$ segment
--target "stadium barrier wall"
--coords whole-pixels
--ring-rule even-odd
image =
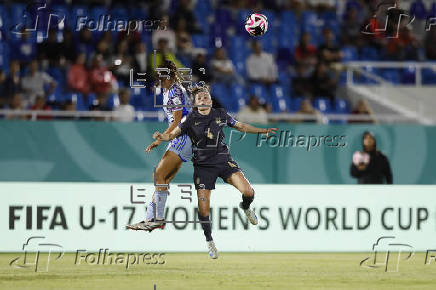
[[[226,142],[230,145],[231,153],[252,183],[313,184],[355,184],[356,180],[350,177],[349,170],[353,152],[361,149],[362,133],[368,129],[376,135],[378,147],[390,158],[395,184],[436,184],[436,154],[432,154],[436,145],[436,127],[415,125],[315,125],[278,123],[269,125],[279,127],[279,133],[267,141],[252,133],[245,136],[235,130],[226,129]],[[151,122],[131,123],[75,121],[46,121],[34,122],[1,120],[0,125],[0,134],[3,138],[0,143],[0,181],[62,181],[87,182],[91,181],[106,182],[153,182],[152,173],[166,147],[165,143],[148,154],[143,153],[144,148],[152,142],[152,133],[157,130],[163,131],[168,126],[164,123]],[[193,167],[189,161],[182,168],[176,177],[175,182],[192,182]]]
[[[404,245],[405,250],[422,251],[436,248],[436,186],[426,185],[360,186],[354,185],[271,185],[255,185],[256,198],[253,204],[259,219],[258,226],[249,225],[243,213],[238,207],[241,195],[229,185],[218,185],[211,198],[213,236],[219,250],[248,252],[255,251],[332,251],[339,252],[360,251],[365,252],[391,245]],[[37,249],[43,251],[51,248],[43,245],[57,245],[57,249],[74,252],[78,250],[97,252],[101,249],[112,251],[168,252],[181,251],[205,251],[206,247],[200,224],[195,223],[197,198],[192,185],[175,184],[171,186],[166,211],[167,225],[165,229],[151,232],[125,230],[125,224],[142,220],[145,214],[145,202],[150,201],[153,191],[153,184],[106,183],[30,183],[1,182],[0,189],[2,223],[1,230],[2,244],[1,251],[12,252],[28,251]]]

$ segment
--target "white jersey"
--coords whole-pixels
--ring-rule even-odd
[[[188,115],[191,110],[191,107],[186,107],[186,105],[190,105],[188,95],[184,87],[178,83],[174,83],[169,89],[164,91],[163,98],[163,105],[164,105],[163,109],[167,117],[169,123],[174,122],[173,112],[182,110],[182,117]]]

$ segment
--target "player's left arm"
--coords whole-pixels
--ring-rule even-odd
[[[253,126],[249,124],[244,123],[237,121],[236,121],[233,127],[239,131],[247,133],[256,133],[267,134],[267,137],[269,133],[274,134],[275,134],[278,129],[279,128],[258,128]]]

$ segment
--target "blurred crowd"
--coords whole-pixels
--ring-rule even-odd
[[[95,31],[86,27],[77,32],[72,21],[66,21],[65,25],[49,27],[47,36],[42,38],[36,33],[27,33],[23,27],[20,33],[10,33],[4,24],[1,28],[0,65],[0,107],[16,110],[83,110],[119,111],[118,121],[130,121],[135,119],[135,110],[154,110],[152,92],[155,70],[166,59],[174,61],[179,68],[192,68],[192,82],[202,81],[211,85],[213,98],[228,110],[237,113],[242,120],[262,123],[270,121],[267,114],[292,112],[312,115],[304,122],[322,122],[322,113],[335,113],[372,114],[368,104],[362,101],[355,108],[342,96],[338,97],[338,88],[345,83],[344,73],[341,69],[343,61],[358,60],[376,61],[383,60],[403,61],[408,60],[417,61],[436,60],[436,27],[425,32],[425,20],[436,11],[436,5],[419,0],[407,2],[407,7],[398,4],[398,9],[378,6],[379,1],[365,0],[316,0],[212,1],[208,0],[148,1],[74,1],[61,1],[48,1],[49,7],[67,12],[70,20],[81,14],[98,17],[98,12],[121,19],[152,19],[150,28],[134,31]],[[269,31],[262,37],[252,38],[244,30],[244,19],[251,11],[265,13],[269,20]],[[20,19],[13,19],[14,11],[26,9],[25,5],[14,0],[0,6],[1,23],[12,24]],[[131,88],[132,82],[131,68],[136,76],[138,72],[146,73],[144,90]],[[399,16],[405,11],[416,16],[414,26],[406,25],[410,19]],[[388,15],[387,29],[381,30]],[[408,80],[398,74],[400,82]]]

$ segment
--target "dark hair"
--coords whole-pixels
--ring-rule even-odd
[[[166,59],[165,59],[160,67],[163,68],[168,68],[169,70],[169,74],[170,78],[174,79],[177,81],[175,82],[181,83],[180,78],[177,67],[173,61]]]
[[[196,95],[202,92],[206,92],[210,94],[210,90],[209,90],[208,86],[204,85],[202,86],[194,86],[190,91],[191,95],[195,102],[195,99]]]

